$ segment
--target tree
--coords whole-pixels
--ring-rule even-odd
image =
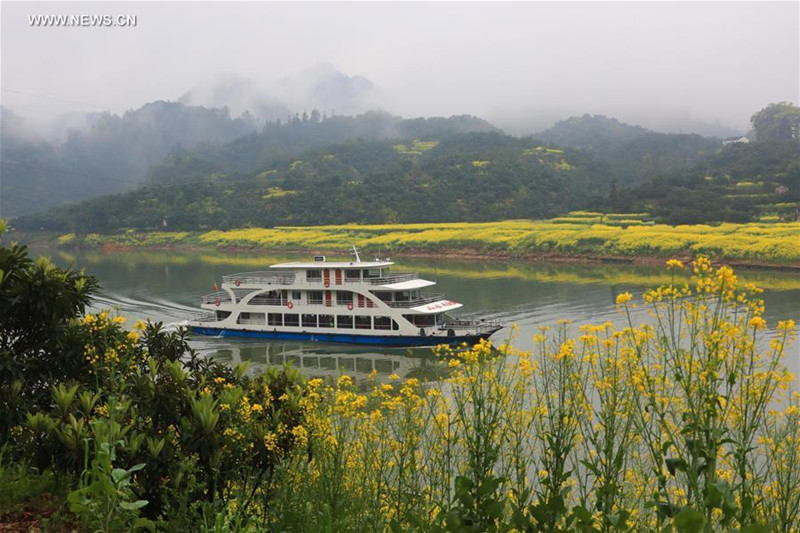
[[[21,405],[46,405],[50,400],[50,386],[54,381],[53,376],[63,377],[65,381],[79,378],[84,373],[85,363],[81,345],[76,340],[76,317],[83,314],[98,286],[96,279],[71,269],[59,269],[46,258],[34,260],[28,257],[26,247],[12,243],[9,248],[0,247],[0,444],[5,441],[10,428],[19,422],[23,412]],[[0,219],[0,235],[5,227]]]
[[[800,131],[800,107],[796,106],[791,103],[783,102],[771,104],[754,114],[751,118],[751,123],[755,131],[756,137],[758,141],[774,141],[799,139]]]

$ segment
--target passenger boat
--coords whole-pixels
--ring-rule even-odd
[[[463,305],[447,299],[443,295],[422,293],[421,289],[433,286],[435,282],[419,278],[416,273],[391,273],[390,268],[394,263],[388,260],[362,261],[354,246],[355,261],[329,261],[323,256],[316,256],[313,262],[282,263],[270,266],[268,271],[240,273],[224,276],[219,290],[202,298],[202,307],[206,312],[189,320],[188,324],[194,332],[205,335],[250,337],[289,340],[304,340],[403,347],[408,346],[454,345],[464,343],[473,344],[490,336],[502,327],[494,322],[455,319],[448,314]]]

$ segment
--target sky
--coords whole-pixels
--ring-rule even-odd
[[[276,87],[276,80],[285,80],[323,63],[349,76],[360,76],[373,82],[368,104],[402,116],[446,116],[465,113],[482,117],[513,133],[535,132],[571,115],[602,114],[662,131],[691,131],[708,124],[745,132],[751,115],[771,102],[800,100],[800,3],[794,2],[305,2],[50,2],[0,2],[0,103],[32,121],[47,122],[61,114],[104,110],[120,113],[155,100],[178,100],[190,90],[230,77],[252,81],[251,89],[286,98]],[[121,27],[38,27],[30,24],[30,15],[134,15],[137,25]]]

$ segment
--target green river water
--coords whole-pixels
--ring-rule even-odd
[[[442,257],[421,259],[399,257],[393,270],[400,272],[419,272],[421,277],[438,282],[431,292],[444,292],[448,298],[465,304],[457,314],[466,318],[481,317],[499,321],[506,326],[491,338],[497,343],[508,340],[513,323],[519,327],[513,343],[519,349],[531,349],[533,336],[541,326],[553,326],[563,319],[572,321],[575,325],[612,321],[621,327],[625,320],[614,305],[618,293],[630,291],[638,302],[644,290],[670,281],[670,274],[664,268],[609,264],[557,264],[493,259],[467,260]],[[275,263],[290,260],[309,260],[309,256],[255,254],[220,252],[148,251],[69,251],[33,248],[32,255],[49,255],[59,265],[71,264],[98,278],[102,287],[93,309],[113,309],[130,320],[145,319],[176,325],[198,310],[201,296],[210,292],[223,275],[237,272],[262,270]],[[320,343],[253,340],[194,336],[190,344],[200,353],[227,362],[249,361],[253,370],[290,361],[310,376],[336,375],[342,370],[361,378],[373,371],[386,375],[394,372],[404,376],[428,377],[432,369],[429,349],[387,349]],[[742,270],[737,273],[742,280],[754,282],[764,288],[765,318],[771,327],[779,320],[792,319],[800,325],[800,273]],[[786,354],[785,365],[800,375],[800,350],[796,342]],[[635,324],[649,320],[641,308],[634,313]]]

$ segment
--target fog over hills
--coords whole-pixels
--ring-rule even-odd
[[[295,113],[310,112],[315,109],[328,114],[354,115],[384,107],[380,93],[371,80],[361,76],[350,76],[336,69],[333,65],[321,63],[291,75],[263,83],[234,74],[221,75],[198,84],[181,96],[179,101],[188,105],[196,105],[208,107],[228,107],[234,115],[249,113],[261,120],[284,120]]]

